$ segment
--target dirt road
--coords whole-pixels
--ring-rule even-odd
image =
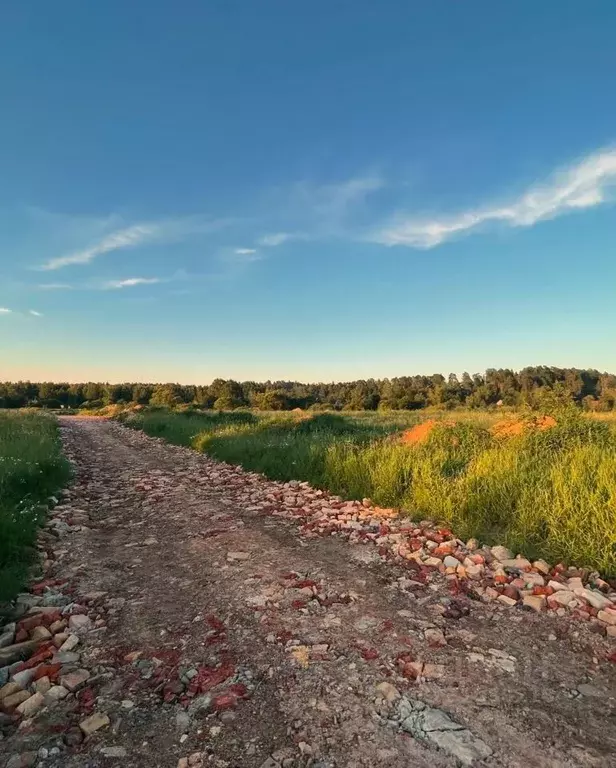
[[[605,641],[580,622],[473,601],[469,611],[443,613],[442,600],[447,594],[444,582],[415,583],[406,572],[373,556],[377,548],[351,544],[334,536],[305,539],[294,521],[267,514],[251,503],[248,487],[277,484],[230,470],[203,456],[165,444],[107,421],[65,418],[61,426],[66,449],[75,466],[75,483],[57,511],[67,521],[50,574],[60,582],[68,579],[77,601],[86,605],[92,624],[82,628],[79,665],[91,673],[87,686],[0,743],[0,750],[18,766],[17,756],[43,748],[34,764],[49,766],[215,766],[232,768],[407,766],[429,768],[462,765],[536,768],[616,766],[616,667],[605,660]],[[74,734],[75,709],[98,716],[102,725],[83,741]]]

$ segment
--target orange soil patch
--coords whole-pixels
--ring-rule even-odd
[[[493,436],[499,438],[503,438],[521,435],[526,431],[533,430],[544,431],[553,427],[557,424],[556,420],[551,416],[543,415],[524,420],[518,419],[511,419],[498,422],[493,425],[490,431]]]
[[[400,438],[401,442],[405,444],[413,445],[425,442],[437,425],[448,427],[454,426],[454,422],[448,421],[438,421],[433,419],[429,419],[403,432]]]

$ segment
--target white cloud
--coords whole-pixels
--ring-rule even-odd
[[[258,244],[265,247],[275,247],[280,245],[297,236],[291,233],[285,232],[278,232],[265,235],[258,239]]]
[[[84,249],[52,259],[43,264],[40,269],[47,271],[59,269],[67,266],[87,264],[99,256],[116,250],[134,247],[148,243],[177,241],[189,235],[211,232],[229,224],[231,220],[211,220],[198,215],[181,218],[142,223],[119,229],[104,236],[94,244]]]
[[[0,314],[8,314],[12,313],[12,310],[4,307],[0,307]]]
[[[73,289],[71,285],[63,283],[49,283],[45,284],[41,284],[37,287],[42,290],[68,290]]]
[[[129,247],[134,247],[146,241],[155,239],[160,233],[159,225],[152,224],[138,224],[115,232],[106,236],[96,244],[88,248],[67,255],[52,259],[42,266],[42,270],[56,270],[70,265],[81,264],[87,264],[100,255],[116,250]]]
[[[418,218],[414,216],[400,216],[371,236],[370,240],[387,245],[403,245],[416,248],[432,248],[459,234],[468,233],[490,222],[499,222],[511,227],[529,227],[540,221],[557,217],[575,210],[590,208],[608,202],[609,186],[616,184],[616,150],[604,150],[589,156],[577,164],[556,173],[545,183],[533,186],[519,198],[505,205],[491,205],[449,216],[429,218]]]
[[[150,285],[162,282],[160,278],[151,278],[138,277],[134,278],[130,278],[119,280],[109,281],[102,286],[107,289],[122,289],[127,287],[131,287],[139,285]]]
[[[235,254],[241,256],[247,256],[252,255],[257,253],[256,249],[250,248],[236,248],[235,250]]]
[[[30,315],[37,317],[40,317],[44,316],[40,312],[30,309],[29,312]]]

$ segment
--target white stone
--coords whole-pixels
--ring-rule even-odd
[[[89,629],[92,625],[90,618],[84,614],[75,614],[70,617],[69,622],[69,629],[76,631],[81,631]]]
[[[73,634],[70,634],[64,643],[60,647],[60,652],[68,652],[72,651],[76,648],[80,641],[77,635]]]
[[[513,559],[513,554],[510,550],[503,546],[495,546],[490,549],[492,555],[496,560],[501,561],[509,560]]]
[[[580,596],[583,599],[594,608],[603,610],[614,605],[609,599],[599,592],[586,588]]]

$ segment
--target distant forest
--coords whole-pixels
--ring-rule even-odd
[[[341,383],[306,384],[288,381],[270,381],[263,383],[217,379],[205,386],[130,383],[120,384],[94,383],[12,382],[0,383],[0,407],[9,408],[31,407],[62,408],[99,408],[106,405],[135,403],[143,405],[173,406],[182,404],[223,410],[244,407],[272,410],[308,409],[361,410],[391,409],[412,410],[430,406],[448,409],[460,407],[479,408],[498,405],[539,407],[547,401],[572,402],[588,410],[609,411],[616,409],[616,375],[590,370],[539,366],[525,368],[518,372],[507,369],[488,369],[484,374],[419,375],[377,380],[373,379]]]

